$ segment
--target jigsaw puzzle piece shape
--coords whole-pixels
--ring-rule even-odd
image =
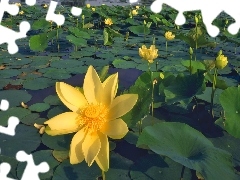
[[[18,47],[15,41],[18,39],[24,38],[27,37],[27,33],[30,29],[30,24],[26,21],[22,21],[19,26],[19,28],[20,32],[16,32],[8,28],[1,25],[0,26],[0,44],[7,43],[8,43],[8,51],[10,54],[14,54],[18,52]],[[7,33],[7,37],[6,35]]]
[[[17,180],[15,179],[14,179],[7,177],[8,173],[9,173],[11,168],[10,164],[4,162],[0,164],[0,179],[3,180]]]
[[[16,155],[16,159],[21,162],[27,162],[27,165],[21,178],[21,180],[40,180],[38,173],[45,173],[49,171],[49,165],[45,162],[43,162],[36,166],[34,162],[32,154],[28,154],[23,151],[19,151]]]
[[[65,21],[65,17],[63,15],[59,14],[55,14],[54,12],[57,6],[58,2],[54,1],[51,1],[49,7],[46,17],[46,20],[49,21],[53,21],[59,26],[63,25]]]
[[[9,4],[9,0],[1,0],[0,5],[0,23],[2,20],[2,18],[4,14],[4,12],[8,12],[10,14],[14,16],[18,14],[19,10],[19,7],[17,5],[13,4]]]

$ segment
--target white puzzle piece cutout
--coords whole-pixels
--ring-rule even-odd
[[[58,2],[54,1],[51,1],[49,7],[46,17],[47,22],[48,21],[52,21],[54,22],[59,26],[63,25],[65,21],[65,17],[64,16],[60,14],[56,14],[54,13],[57,6]]]
[[[173,8],[179,12],[175,20],[176,25],[182,25],[184,24],[186,20],[184,15],[182,14],[186,11],[190,11],[201,10],[202,17],[208,33],[210,36],[215,37],[219,34],[220,31],[218,27],[217,27],[211,24],[222,11],[223,11],[232,17],[235,21],[235,23],[231,24],[228,28],[229,33],[233,35],[237,34],[239,30],[240,26],[240,13],[239,9],[240,5],[240,0],[227,0],[229,1],[223,0],[155,0],[151,5],[151,10],[155,13],[159,13],[162,9],[162,5],[165,4]]]

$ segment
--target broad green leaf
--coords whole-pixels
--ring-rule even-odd
[[[226,119],[224,123],[225,123],[225,129],[226,129],[228,133],[237,138],[240,138],[240,86],[236,87],[230,87],[223,91],[219,99],[222,106],[225,112],[225,117]]]
[[[47,33],[43,33],[41,34],[35,35],[30,37],[29,44],[31,50],[36,51],[42,51],[46,49],[48,45],[48,42]]]
[[[50,107],[50,105],[46,103],[36,103],[28,107],[31,111],[38,112],[42,112],[48,110]]]
[[[63,151],[53,150],[52,154],[57,161],[62,162],[64,160],[69,158],[69,151],[67,150]]]
[[[21,150],[22,150],[29,154],[33,151],[37,149],[41,142],[40,134],[38,133],[38,129],[34,128],[36,127],[31,127],[26,125],[20,124],[18,124],[15,130],[15,136],[11,136],[3,134],[0,134],[1,150],[1,154],[7,156],[12,157],[16,157],[16,153]]]
[[[235,180],[240,179],[234,172],[231,155],[227,152],[223,150],[214,147],[212,143],[202,134],[198,131],[187,125],[187,124],[171,122],[163,122],[145,128],[140,136],[138,141],[137,146],[146,145],[154,152],[161,155],[166,156],[188,168],[193,169],[201,173],[205,179],[231,179]],[[221,164],[221,166],[216,166],[216,164]]]
[[[70,41],[68,42],[70,42],[77,46],[87,46],[87,42],[84,38],[80,37],[76,37],[73,35],[68,35],[67,34],[66,39]]]
[[[33,23],[31,28],[34,30],[42,29],[46,29],[50,28],[51,24],[50,22],[49,22],[45,19],[40,19],[36,21],[33,22],[35,23]]]
[[[205,87],[204,78],[203,72],[199,72],[191,75],[185,75],[181,73],[178,75],[173,83],[164,89],[164,93],[166,97],[166,101],[171,104],[175,102],[183,102],[184,104],[188,104],[192,99],[194,95],[201,94],[203,90],[204,92]]]
[[[150,32],[149,28],[142,26],[144,25],[139,25],[137,26],[130,26],[129,29],[131,32],[137,35],[142,34],[144,34],[144,31],[146,35],[150,33]]]

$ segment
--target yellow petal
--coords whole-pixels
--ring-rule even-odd
[[[82,147],[83,153],[85,157],[85,161],[87,162],[88,166],[91,166],[99,152],[101,147],[101,143],[99,137],[97,133],[94,133],[88,132],[83,142]]]
[[[108,136],[113,139],[120,139],[124,137],[127,133],[129,131],[126,123],[121,119],[114,119],[116,120],[109,121],[105,123],[103,128],[100,131],[104,134]]]
[[[117,119],[117,118],[122,116],[131,110],[136,103],[138,98],[138,95],[136,94],[125,94],[117,97],[113,100],[111,105],[109,109],[109,113],[108,120],[112,120]]]
[[[94,66],[89,66],[89,67],[85,76],[84,82],[83,86],[84,94],[89,104],[91,103],[95,103],[99,102],[100,103],[101,101],[103,89],[102,84],[98,75],[96,71],[93,67]]]
[[[71,142],[70,149],[70,153],[69,155],[70,159],[70,163],[73,164],[77,164],[83,161],[84,159],[84,155],[82,149],[82,144],[86,134],[85,128],[82,128],[81,130],[76,133],[73,137],[72,141]]]
[[[78,116],[78,114],[73,112],[66,112],[61,114],[60,114],[56,116],[45,122],[43,123],[45,124],[49,125],[48,126],[45,131],[47,134],[51,135],[55,135],[66,134],[76,132],[79,128],[77,124],[76,123],[76,119]]]
[[[96,160],[96,162],[101,169],[106,172],[107,170],[108,172],[109,166],[109,144],[107,136],[101,133],[99,133],[99,136],[101,144],[101,148],[95,160]]]
[[[56,85],[56,91],[60,99],[68,108],[74,112],[77,112],[78,109],[81,108],[87,104],[87,102],[83,94],[78,90],[72,86],[67,84],[63,82],[57,82]]]
[[[118,86],[118,73],[117,73],[115,74],[114,74],[108,77],[103,83],[103,88],[102,103],[103,103],[107,106],[109,106],[112,102],[112,101],[116,95],[117,90]]]

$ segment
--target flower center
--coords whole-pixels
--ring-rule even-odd
[[[107,118],[106,117],[108,113],[108,110],[104,105],[100,104],[90,104],[83,108],[79,114],[77,124],[80,126],[85,126],[90,130],[94,132],[100,130],[101,128],[104,124],[105,123]]]

